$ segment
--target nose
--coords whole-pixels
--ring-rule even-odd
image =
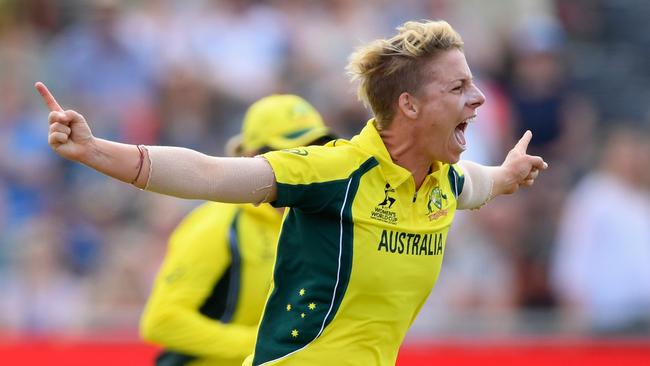
[[[472,84],[472,90],[471,92],[468,100],[468,104],[471,108],[475,109],[481,106],[485,101],[485,96],[479,88],[474,84]]]

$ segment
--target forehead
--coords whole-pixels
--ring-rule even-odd
[[[443,83],[449,83],[458,80],[472,79],[472,74],[466,60],[464,53],[458,49],[451,49],[443,52],[429,61],[425,67],[428,69],[427,73],[431,76],[433,80]]]

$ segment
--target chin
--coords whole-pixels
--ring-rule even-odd
[[[451,153],[446,156],[445,157],[445,158],[441,160],[443,163],[452,164],[458,163],[460,161],[461,155],[463,151],[458,152],[452,153]]]
[[[462,154],[466,149],[453,148],[449,148],[434,157],[433,161],[438,161],[445,164],[454,164],[459,162]]]
[[[459,162],[460,160],[460,156],[457,156],[453,158],[445,162],[445,163],[450,164],[455,164]]]

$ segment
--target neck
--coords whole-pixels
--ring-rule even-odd
[[[381,137],[394,163],[410,171],[413,177],[416,188],[418,190],[425,178],[429,174],[432,163],[421,150],[419,146],[414,142],[418,141],[414,121],[403,121],[396,119],[390,125],[390,126],[379,131]]]

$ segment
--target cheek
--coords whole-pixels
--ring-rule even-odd
[[[463,109],[467,102],[465,96],[455,95],[451,95],[443,100],[437,107],[438,114],[444,117],[445,122],[452,123],[452,119],[454,124],[456,123],[459,115],[462,114]]]
[[[468,97],[460,98],[459,99],[457,103],[457,110],[460,112],[462,112],[465,106],[465,105],[469,104],[469,97],[467,96]]]

